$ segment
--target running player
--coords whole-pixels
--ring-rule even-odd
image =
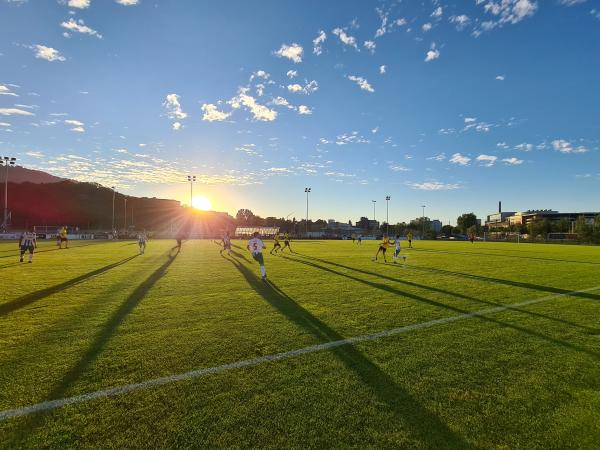
[[[386,235],[385,234],[382,243],[380,243],[378,250],[373,260],[376,261],[380,252],[383,252],[384,262],[387,262],[386,258],[386,254],[387,248],[392,246],[393,245],[388,236]]]
[[[270,253],[272,255],[282,248],[280,242],[280,238],[279,233],[276,233],[274,236],[274,246]]]
[[[356,234],[352,233],[351,237],[353,244],[355,243],[356,239]]]
[[[248,243],[247,248],[251,253],[254,260],[258,262],[260,266],[261,277],[263,281],[266,281],[267,276],[262,251],[264,249],[266,249],[266,247],[260,238],[258,232],[254,232],[252,236]]]
[[[62,245],[64,241],[65,244],[65,248],[68,249],[68,233],[67,228],[64,226],[60,229],[59,234],[58,245],[59,249],[63,249]]]
[[[140,255],[144,255],[146,246],[147,239],[147,235],[145,231],[145,230],[141,232],[140,232],[137,237],[140,251]]]
[[[469,236],[469,239],[472,244],[474,243],[475,239],[475,233],[473,232],[471,232]]]
[[[33,256],[35,247],[37,249],[37,244],[36,233],[31,231],[25,231],[21,236],[19,241],[20,253],[20,262],[24,262],[24,255],[27,250],[29,253],[29,263],[32,263]]]
[[[220,251],[221,256],[223,252],[223,251],[227,250],[228,251],[228,255],[231,256],[231,241],[229,232],[226,232],[223,237],[222,240],[222,248]]]
[[[282,250],[281,248],[282,253],[287,247],[289,249],[290,253],[293,253],[293,250],[291,249],[289,233],[286,232],[284,235],[284,246]]]
[[[407,234],[407,239],[409,244],[409,248],[412,248],[413,233],[410,230]]]
[[[357,245],[362,245],[362,234],[358,236],[357,241]]]
[[[400,236],[401,235],[397,235],[396,234],[394,243],[395,245],[395,251],[393,256],[393,260],[394,264],[397,264],[397,260],[399,256],[401,251]]]

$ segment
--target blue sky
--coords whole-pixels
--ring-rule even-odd
[[[187,0],[0,0],[0,149],[26,166],[81,180],[96,181],[129,194],[174,198],[188,202],[187,174],[198,175],[195,194],[209,197],[215,209],[234,213],[244,206],[263,216],[305,216],[305,186],[311,186],[310,216],[345,221],[373,214],[372,200],[377,200],[377,219],[385,220],[385,196],[390,194],[390,222],[418,217],[424,204],[427,216],[453,222],[460,213],[474,211],[479,217],[494,211],[499,199],[507,210],[550,208],[566,211],[600,210],[597,193],[600,186],[600,1],[589,0],[361,1],[233,1],[211,2]]]

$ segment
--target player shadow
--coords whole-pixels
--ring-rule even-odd
[[[388,276],[378,273],[352,267],[315,257],[302,254],[297,254],[301,257],[317,261],[341,268],[376,277],[398,283],[455,297],[466,300],[472,301],[491,306],[498,306],[507,307],[508,309],[532,316],[582,329],[591,334],[596,334],[600,333],[600,329],[590,327],[566,320],[527,310],[517,307],[512,307],[506,304],[490,301],[435,287]],[[398,266],[388,263],[386,265],[392,267]],[[561,293],[567,293],[571,291],[565,291]]]
[[[233,250],[230,250],[231,255],[237,258],[239,258],[243,259],[248,262],[250,262],[250,261],[244,254],[237,252],[232,249]],[[220,256],[224,256],[223,254]]]
[[[435,414],[422,405],[414,396],[388,376],[385,372],[372,362],[352,344],[337,346],[328,350],[337,356],[347,368],[353,371],[367,388],[376,396],[378,401],[385,404],[387,409],[399,418],[413,436],[429,448],[473,448],[463,437],[453,431]],[[229,259],[256,293],[280,313],[299,328],[311,334],[320,342],[340,341],[345,338],[309,312],[281,290],[274,282],[262,282],[250,269],[233,259]]]
[[[145,297],[152,288],[165,274],[170,265],[171,265],[180,252],[171,250],[168,255],[168,259],[132,292],[105,323],[85,352],[77,362],[63,377],[56,387],[50,392],[46,398],[47,401],[63,398],[71,387],[81,378],[92,363],[96,360],[119,327],[134,309]],[[23,425],[23,430],[30,432],[41,425],[44,419],[45,413],[40,413],[42,414],[30,416]]]
[[[544,261],[549,262],[561,262],[581,264],[600,265],[600,262],[584,261],[571,260],[559,259],[547,258],[528,256],[523,256],[500,254],[495,254],[479,252],[468,252],[452,251],[431,249],[419,248],[414,248],[413,246],[412,250],[420,252],[444,253],[451,254],[479,255],[492,257],[509,258],[514,258],[523,259]]]
[[[64,282],[57,285],[46,288],[24,295],[6,303],[0,304],[0,316],[3,316],[22,308],[51,295],[65,290],[96,276],[115,268],[126,263],[139,256],[137,254],[97,269]]]
[[[413,293],[400,290],[387,285],[362,279],[312,262],[286,257],[286,259],[331,273],[366,285],[383,291],[422,303],[454,312],[462,315],[475,313],[478,311],[471,311],[429,299]],[[583,353],[595,359],[600,359],[600,353],[588,349],[566,341],[561,340],[527,328],[487,316],[478,314],[472,317],[487,322],[492,323],[499,326],[509,328],[572,350]],[[513,309],[508,305],[498,305],[506,308],[506,311]]]
[[[18,258],[20,251],[17,247],[13,252],[12,250],[13,254],[5,255],[0,256],[0,259],[13,257]],[[35,254],[56,251],[58,251],[62,249],[60,249],[55,247],[54,248],[50,248],[41,250],[36,249]],[[96,245],[96,243],[87,243],[89,244],[75,245],[68,247],[68,249],[73,249],[78,248],[84,247],[92,245]],[[66,250],[68,250],[64,248],[61,250]]]

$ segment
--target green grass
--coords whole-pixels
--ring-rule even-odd
[[[186,447],[339,448],[600,448],[600,290],[569,296],[557,295],[600,285],[600,247],[450,242],[417,242],[405,267],[371,262],[377,243],[364,241],[362,248],[343,241],[292,242],[297,255],[265,256],[270,284],[261,283],[257,265],[241,247],[232,258],[219,256],[218,247],[210,241],[187,241],[178,255],[171,241],[151,241],[145,256],[137,256],[137,245],[129,242],[100,243],[74,242],[69,250],[54,250],[53,243],[42,243],[33,264],[18,264],[14,243],[0,243],[0,411],[289,350],[542,297],[557,296],[540,303],[370,341],[72,405],[45,412],[0,421],[0,448],[145,448]]]

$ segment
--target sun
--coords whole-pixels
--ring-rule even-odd
[[[207,197],[203,196],[194,196],[192,200],[192,204],[193,208],[198,209],[204,211],[208,211],[210,210],[212,206],[210,201]]]

